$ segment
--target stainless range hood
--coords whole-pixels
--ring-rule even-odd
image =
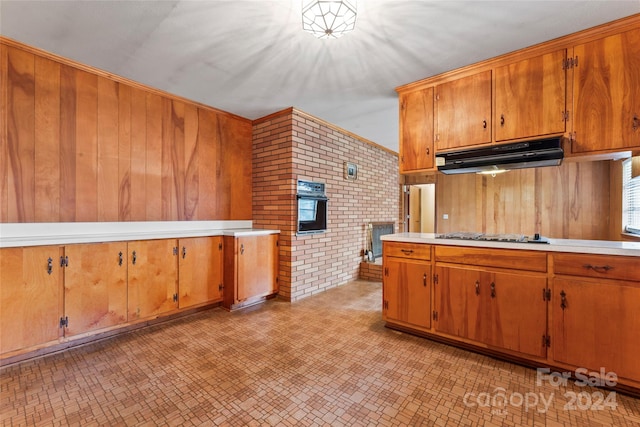
[[[439,171],[445,174],[483,173],[494,173],[498,171],[507,170],[560,165],[564,156],[560,137],[551,138],[498,145],[438,154],[435,159]]]

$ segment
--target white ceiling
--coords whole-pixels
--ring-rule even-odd
[[[254,119],[293,106],[395,151],[398,147],[398,111],[395,87],[504,53],[640,12],[640,0],[614,1],[501,1],[359,0],[356,30],[338,40],[319,40],[301,30],[301,0],[101,1],[12,1],[0,0],[0,34],[101,69],[250,119]]]

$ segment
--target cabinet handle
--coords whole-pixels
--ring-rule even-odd
[[[491,291],[491,298],[495,298],[496,296],[496,286],[494,282],[493,281],[490,285]]]
[[[47,261],[47,272],[50,276],[52,274],[53,268],[53,263],[52,265],[53,260],[50,256]]]
[[[120,251],[118,255],[118,265],[121,266],[122,266],[123,262],[123,253]]]
[[[583,265],[583,268],[588,269],[590,269],[596,272],[602,273],[603,272],[605,273],[614,268],[608,265],[600,266],[596,266],[589,264],[585,264],[587,265]]]
[[[184,259],[186,256],[186,248],[187,247],[183,246],[182,251],[182,258]]]
[[[483,120],[483,129],[486,129],[487,127],[487,121],[485,120]]]
[[[135,249],[132,253],[132,264],[134,265],[136,264],[137,256]]]
[[[430,155],[430,149],[428,146],[426,149],[426,154],[429,155]]]
[[[501,118],[500,123],[502,127],[505,125],[505,119],[504,114],[501,114]]]
[[[409,255],[413,253],[415,251],[408,249],[410,250],[405,249],[401,249],[401,253],[402,251],[405,255]]]
[[[427,277],[426,272],[423,276],[423,286],[426,287],[427,285]]]
[[[244,244],[241,244],[240,253],[243,254],[244,252]]]
[[[637,114],[634,114],[632,125],[633,130],[636,131],[639,129],[640,129],[640,120]]]
[[[561,309],[563,310],[567,307],[566,294],[564,290],[563,289],[560,293],[561,298],[560,305]]]
[[[480,285],[479,281],[476,281],[475,284],[475,293],[476,295],[480,295]]]

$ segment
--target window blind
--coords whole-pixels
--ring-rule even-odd
[[[632,160],[630,159],[623,162],[623,224],[625,232],[636,234],[640,234],[640,175],[632,179]]]

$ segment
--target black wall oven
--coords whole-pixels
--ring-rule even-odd
[[[327,230],[327,209],[328,199],[325,193],[325,184],[316,182],[299,180],[297,190],[297,234],[306,234],[323,232]]]

